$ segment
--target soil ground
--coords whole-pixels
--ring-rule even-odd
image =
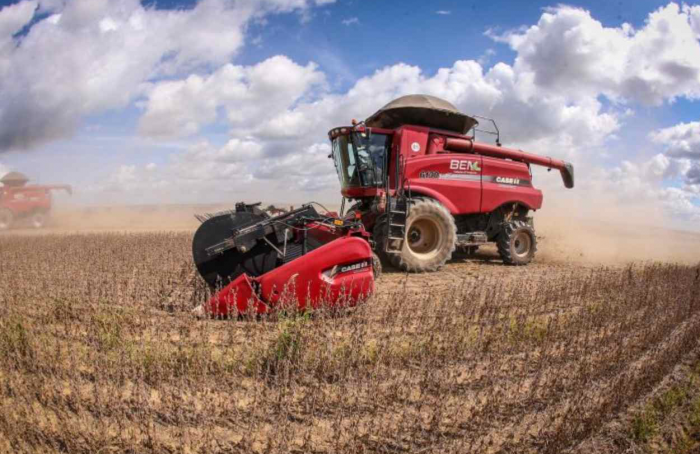
[[[209,296],[191,263],[191,235],[198,222],[190,216],[201,208],[144,208],[57,214],[54,225],[41,232],[20,229],[0,234],[0,440],[0,452],[141,452],[252,452],[552,452],[642,452],[677,447],[673,441],[661,443],[665,418],[689,416],[678,437],[691,450],[700,431],[693,422],[696,392],[684,391],[677,411],[656,412],[648,423],[648,405],[666,392],[665,383],[685,368],[693,371],[700,333],[700,236],[689,233],[593,225],[588,228],[565,221],[536,220],[541,243],[537,259],[527,267],[503,267],[493,247],[483,247],[474,258],[458,256],[438,273],[409,274],[388,270],[377,281],[377,294],[367,303],[346,311],[280,315],[260,320],[195,320],[190,311]]]

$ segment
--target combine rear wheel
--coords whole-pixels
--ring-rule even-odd
[[[14,216],[12,212],[8,209],[4,208],[0,208],[0,231],[7,230],[12,226],[14,220]]]
[[[530,263],[534,257],[536,250],[536,237],[533,228],[528,224],[522,221],[513,221],[504,224],[497,240],[497,245],[500,256],[505,264],[518,266]]]
[[[423,199],[413,203],[406,224],[406,237],[401,252],[397,254],[392,254],[390,258],[393,265],[405,271],[416,272],[435,271],[444,265],[451,258],[456,247],[457,229],[453,216],[445,207],[436,201]]]

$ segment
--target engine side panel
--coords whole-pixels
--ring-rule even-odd
[[[481,212],[490,212],[504,204],[512,202],[518,202],[534,210],[541,208],[543,197],[541,191],[532,186],[532,177],[526,163],[511,161],[483,156],[482,186],[483,190]]]
[[[395,140],[401,147],[400,151],[405,160],[405,177],[412,191],[438,200],[454,215],[488,213],[507,203],[517,202],[531,209],[539,209],[542,204],[542,193],[533,187],[528,165],[522,162],[484,156],[470,152],[444,151],[444,136],[426,128],[412,127],[400,128],[400,140]]]
[[[405,171],[406,178],[411,190],[432,197],[439,201],[454,214],[469,213],[478,213],[481,208],[481,168],[482,157],[477,155],[436,154],[417,156],[407,160]]]

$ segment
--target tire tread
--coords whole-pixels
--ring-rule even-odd
[[[408,247],[407,241],[404,241],[402,253],[389,255],[390,261],[393,266],[407,272],[430,272],[439,270],[452,256],[456,249],[457,227],[453,216],[443,205],[436,201],[429,199],[418,199],[413,202],[409,215],[409,219],[415,212],[427,211],[439,212],[443,218],[448,221],[448,236],[452,236],[452,241],[450,242],[446,251],[434,263],[419,263],[412,259],[412,257],[404,252]]]
[[[497,239],[497,249],[502,260],[506,265],[519,266],[523,266],[529,264],[532,260],[537,250],[537,244],[535,232],[531,225],[523,221],[512,221],[503,224],[502,230]],[[519,260],[513,256],[511,248],[511,240],[514,234],[521,229],[525,229],[528,230],[532,238],[532,252],[526,260]]]

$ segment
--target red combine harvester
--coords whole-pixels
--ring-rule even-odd
[[[40,228],[44,227],[48,219],[52,204],[51,191],[56,190],[63,190],[72,195],[72,188],[68,185],[27,185],[28,179],[25,175],[17,172],[10,172],[0,179],[0,217],[0,231],[9,229],[18,221],[28,220],[30,225],[35,228]]]
[[[537,242],[530,212],[541,208],[543,193],[532,185],[531,164],[559,170],[566,188],[574,187],[574,170],[570,163],[501,146],[497,125],[492,121],[496,145],[476,142],[477,118],[463,114],[447,101],[424,95],[410,95],[393,101],[362,122],[329,131],[334,162],[340,182],[343,201],[341,212],[320,215],[311,204],[277,216],[270,216],[255,205],[238,204],[236,210],[204,217],[193,241],[194,261],[201,275],[211,287],[222,289],[198,312],[213,315],[228,315],[232,310],[265,312],[284,303],[315,307],[321,304],[353,304],[371,294],[382,260],[408,272],[434,271],[444,265],[458,247],[469,254],[485,243],[495,243],[504,264],[525,265],[533,259]],[[353,202],[347,213],[343,213],[347,199]]]

